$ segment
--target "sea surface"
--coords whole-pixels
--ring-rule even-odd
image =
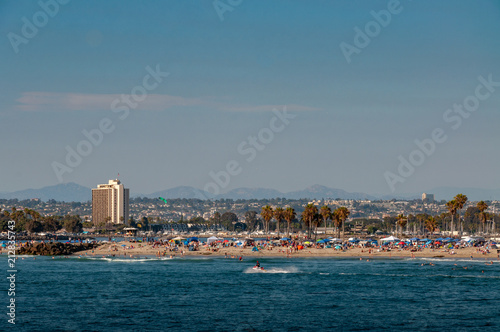
[[[266,270],[262,273],[252,269],[256,259],[229,259],[213,257],[160,259],[93,258],[33,257],[24,256],[17,259],[16,290],[16,327],[8,323],[5,313],[0,324],[0,330],[39,331],[165,331],[317,331],[327,329],[342,331],[428,330],[433,331],[498,331],[500,327],[500,263],[496,260],[493,265],[486,265],[484,261],[424,259],[378,259],[374,260],[313,258],[307,259],[264,258],[259,261]],[[6,313],[8,281],[4,278],[2,284],[2,306]],[[0,264],[7,271],[7,256],[1,255]]]

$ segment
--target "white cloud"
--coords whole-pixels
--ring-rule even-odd
[[[121,99],[121,94],[92,94],[68,93],[33,92],[24,92],[21,98],[16,100],[20,103],[16,108],[26,111],[87,111],[108,110],[113,100],[117,99]],[[149,94],[145,100],[140,102],[137,109],[154,111],[163,110],[177,106],[188,106],[203,105],[206,101],[195,98],[186,98],[175,96],[153,94]]]
[[[25,111],[96,111],[109,110],[113,100],[122,98],[122,94],[93,94],[71,93],[35,92],[24,92],[17,102],[16,108]],[[157,111],[166,110],[173,107],[182,107],[197,106],[213,108],[224,111],[255,112],[270,111],[274,109],[283,107],[283,105],[254,105],[238,104],[230,102],[220,102],[208,97],[196,98],[189,98],[159,94],[149,94],[145,100],[140,102],[136,109],[147,111]],[[320,110],[317,108],[293,104],[286,104],[289,111],[311,111]]]

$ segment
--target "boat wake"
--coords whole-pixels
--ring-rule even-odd
[[[132,263],[143,262],[162,261],[174,259],[172,258],[163,257],[157,258],[158,257],[152,258],[120,258],[100,257],[81,257],[81,259],[88,260],[104,261],[111,262],[119,262]]]
[[[298,273],[302,272],[297,268],[293,266],[292,267],[284,268],[271,268],[262,270],[254,269],[252,268],[254,267],[250,267],[244,270],[243,273],[262,273],[281,274]]]
[[[409,258],[405,260],[410,261],[414,260],[412,261],[419,260],[417,261],[442,262],[454,263],[456,262],[477,263],[483,264],[492,261],[496,261],[492,258],[486,258],[488,259],[480,258],[476,258],[471,260],[470,258],[454,258],[450,257],[444,258],[424,258],[420,257],[418,258]]]

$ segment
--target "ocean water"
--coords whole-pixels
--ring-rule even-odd
[[[252,269],[256,259],[239,260],[220,258],[128,259],[120,258],[82,258],[20,257],[17,262],[16,297],[16,330],[25,331],[153,331],[297,331],[329,329],[343,331],[427,330],[432,331],[491,331],[500,329],[500,262],[486,266],[485,261],[422,259],[391,260],[327,259],[321,258],[299,259],[265,258],[259,260],[266,271],[260,272]],[[8,283],[5,278],[2,284],[4,309],[8,303],[7,291]],[[0,326],[3,331],[10,327],[4,314]],[[7,269],[7,257],[1,256],[0,263]]]

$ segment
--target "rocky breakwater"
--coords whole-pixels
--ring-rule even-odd
[[[66,243],[54,242],[52,243],[45,243],[29,244],[19,248],[17,251],[17,255],[42,255],[49,256],[70,255],[76,252],[93,249],[99,245],[96,243],[74,243],[76,244]]]

